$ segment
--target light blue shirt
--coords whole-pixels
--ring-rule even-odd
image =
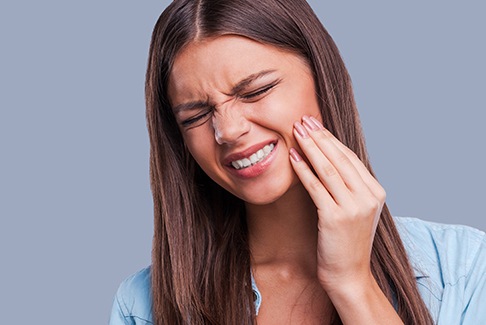
[[[394,217],[394,219],[414,270],[418,288],[436,324],[442,325],[459,324],[468,324],[473,325],[486,324],[486,237],[484,232],[465,226],[440,224],[428,222],[413,218]],[[152,324],[150,276],[150,266],[129,277],[121,283],[115,297],[110,321],[110,325],[141,325]],[[255,305],[257,313],[263,300],[254,281],[251,281],[255,295]]]

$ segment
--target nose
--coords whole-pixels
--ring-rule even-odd
[[[221,145],[224,144],[231,144],[235,142],[250,131],[250,123],[244,114],[242,107],[238,107],[234,102],[223,105],[216,109],[212,117],[212,124],[214,129],[216,142]]]

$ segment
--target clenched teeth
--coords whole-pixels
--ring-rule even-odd
[[[270,144],[259,150],[253,154],[249,157],[234,161],[230,164],[236,169],[239,169],[246,168],[259,162],[265,158],[274,148],[275,146],[274,144]]]

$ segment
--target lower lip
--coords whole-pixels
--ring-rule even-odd
[[[233,175],[235,175],[241,178],[248,179],[256,177],[260,175],[266,171],[269,167],[275,158],[278,147],[278,142],[274,144],[274,148],[271,153],[267,156],[261,161],[249,167],[240,169],[236,169],[232,167],[228,166],[227,167]]]

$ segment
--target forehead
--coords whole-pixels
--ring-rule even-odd
[[[273,70],[285,72],[305,65],[304,61],[297,55],[289,51],[285,51],[274,46],[254,41],[244,37],[232,35],[226,35],[214,38],[199,40],[190,43],[182,49],[175,59],[169,79],[169,95],[172,101],[178,101],[184,99],[192,99],[206,95],[211,95],[210,92],[224,92],[232,87],[243,78],[263,70]]]

